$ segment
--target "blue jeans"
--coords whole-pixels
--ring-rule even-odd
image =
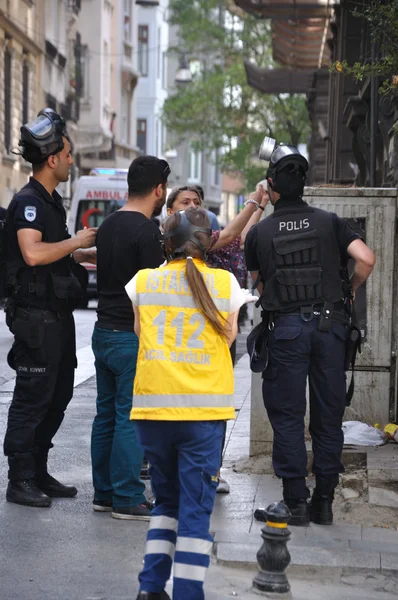
[[[137,438],[135,424],[130,419],[133,395],[133,389],[138,350],[138,339],[134,332],[117,331],[95,328],[92,339],[92,344],[95,360],[97,387],[97,413],[93,423],[91,445],[93,483],[96,501],[111,501],[114,508],[135,506],[145,501],[145,485],[140,479],[140,472],[144,455]]]
[[[210,518],[213,508],[218,480],[217,474],[220,467],[222,443],[225,432],[225,421],[182,422],[172,421],[136,421],[138,435],[150,465],[151,480],[156,502],[149,527],[145,556],[144,568],[139,576],[141,591],[160,593],[169,578],[174,558],[173,600],[204,600],[203,584],[209,563],[213,539],[209,533]]]

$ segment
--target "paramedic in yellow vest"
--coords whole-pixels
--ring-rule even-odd
[[[164,225],[165,247],[169,262],[160,268],[141,270],[125,288],[133,303],[135,318],[135,330],[140,339],[131,419],[135,420],[138,437],[150,464],[151,480],[156,501],[149,527],[144,567],[139,577],[140,591],[137,600],[170,599],[164,590],[174,559],[173,600],[200,600],[204,598],[203,584],[209,563],[212,544],[209,527],[218,481],[222,443],[227,419],[235,419],[233,367],[228,348],[236,337],[238,312],[246,297],[233,274],[224,270],[209,268],[205,262],[207,251],[211,244],[210,222],[204,208],[191,208],[184,212],[177,212],[168,218]]]

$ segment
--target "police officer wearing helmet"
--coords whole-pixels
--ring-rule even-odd
[[[250,231],[246,240],[245,251],[247,266],[260,292],[264,319],[268,320],[268,364],[263,373],[263,399],[274,432],[273,453],[273,465],[277,476],[283,479],[283,497],[292,514],[290,525],[306,525],[311,521],[321,524],[331,524],[333,519],[332,506],[335,488],[344,469],[341,460],[343,442],[342,423],[346,398],[346,385],[344,364],[348,319],[346,308],[351,299],[345,298],[343,275],[348,259],[353,258],[355,263],[351,284],[353,295],[369,276],[375,261],[374,255],[347,223],[335,214],[309,206],[302,199],[308,163],[295,147],[282,144],[275,147],[275,140],[265,138],[259,158],[270,159],[267,177],[271,202],[274,206],[274,213],[263,220]],[[310,430],[314,458],[312,469],[316,479],[316,485],[310,504],[306,478],[307,455],[304,434],[304,420],[306,409],[306,386],[307,376],[309,381],[310,415]]]
[[[73,239],[68,233],[65,213],[60,195],[54,190],[59,183],[67,181],[73,160],[64,121],[54,110],[46,108],[40,111],[36,120],[21,127],[20,152],[24,159],[32,163],[33,175],[28,183],[13,198],[7,211],[6,223],[7,239],[7,281],[9,293],[6,310],[7,323],[15,338],[8,360],[10,365],[16,370],[16,383],[9,411],[7,428],[4,443],[4,452],[9,462],[9,482],[6,496],[8,501],[29,506],[50,507],[52,497],[74,497],[77,492],[76,488],[63,485],[47,473],[48,452],[52,445],[52,440],[62,422],[65,410],[72,396],[76,363],[75,330],[72,311],[83,295],[86,272],[77,262],[95,260],[95,251],[78,249],[91,247],[95,244],[96,229],[80,230]]]

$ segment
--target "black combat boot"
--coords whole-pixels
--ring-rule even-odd
[[[297,478],[283,478],[283,496],[285,504],[287,505],[292,515],[289,521],[288,525],[295,526],[307,526],[310,522],[309,506],[307,499],[310,495],[309,491],[306,485],[306,481],[305,477],[301,477]]]
[[[35,462],[36,480],[39,488],[48,496],[52,498],[70,498],[76,496],[78,490],[73,486],[67,486],[61,483],[49,474],[47,470],[48,454],[48,449],[40,448],[35,457]]]
[[[314,492],[312,496],[310,507],[311,521],[317,524],[326,525],[331,525],[333,522],[332,504],[334,499],[334,491],[339,481],[339,474],[324,475],[316,474],[316,484]]]
[[[326,525],[331,525],[333,522],[333,515],[332,508],[333,498],[333,494],[325,495],[321,495],[315,490],[312,497],[310,505],[310,515],[311,521],[317,524]]]
[[[6,496],[7,501],[22,505],[36,507],[51,507],[51,498],[47,495],[38,487],[37,482],[33,479],[27,479],[25,480],[21,480],[9,481]]]
[[[310,523],[310,508],[308,503],[306,499],[293,499],[285,498],[284,501],[288,507],[292,515],[288,523],[289,526],[308,526]]]
[[[67,486],[63,484],[58,481],[53,477],[47,473],[43,475],[37,475],[37,482],[40,489],[48,496],[52,498],[70,498],[76,496],[77,492],[77,488],[73,486]]]
[[[138,595],[136,600],[171,600],[169,595],[164,591],[160,593],[149,592],[141,591]]]

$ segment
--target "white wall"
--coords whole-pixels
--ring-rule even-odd
[[[159,156],[163,154],[165,141],[161,129],[160,117],[164,101],[167,97],[167,74],[164,70],[167,65],[167,57],[163,54],[167,52],[169,27],[166,20],[168,0],[161,0],[158,7],[144,8],[138,5],[136,28],[138,33],[138,25],[148,25],[148,75],[140,77],[136,90],[136,119],[147,119],[147,144],[146,153]],[[138,40],[137,42],[137,53],[138,51]]]
[[[101,130],[110,135],[109,129],[112,111],[111,104],[111,66],[112,44],[112,14],[114,2],[107,0],[84,0],[82,4],[79,27],[82,37],[82,44],[88,46],[88,64],[86,82],[87,90],[81,106],[80,115],[80,125],[85,128],[94,127],[96,131]]]
[[[44,7],[44,36],[57,50],[62,56],[68,58],[67,35],[66,0],[45,0]],[[43,53],[43,91],[44,95],[50,94],[58,103],[64,103],[67,80],[69,74],[68,65],[61,67],[58,62],[58,55],[52,60]]]

